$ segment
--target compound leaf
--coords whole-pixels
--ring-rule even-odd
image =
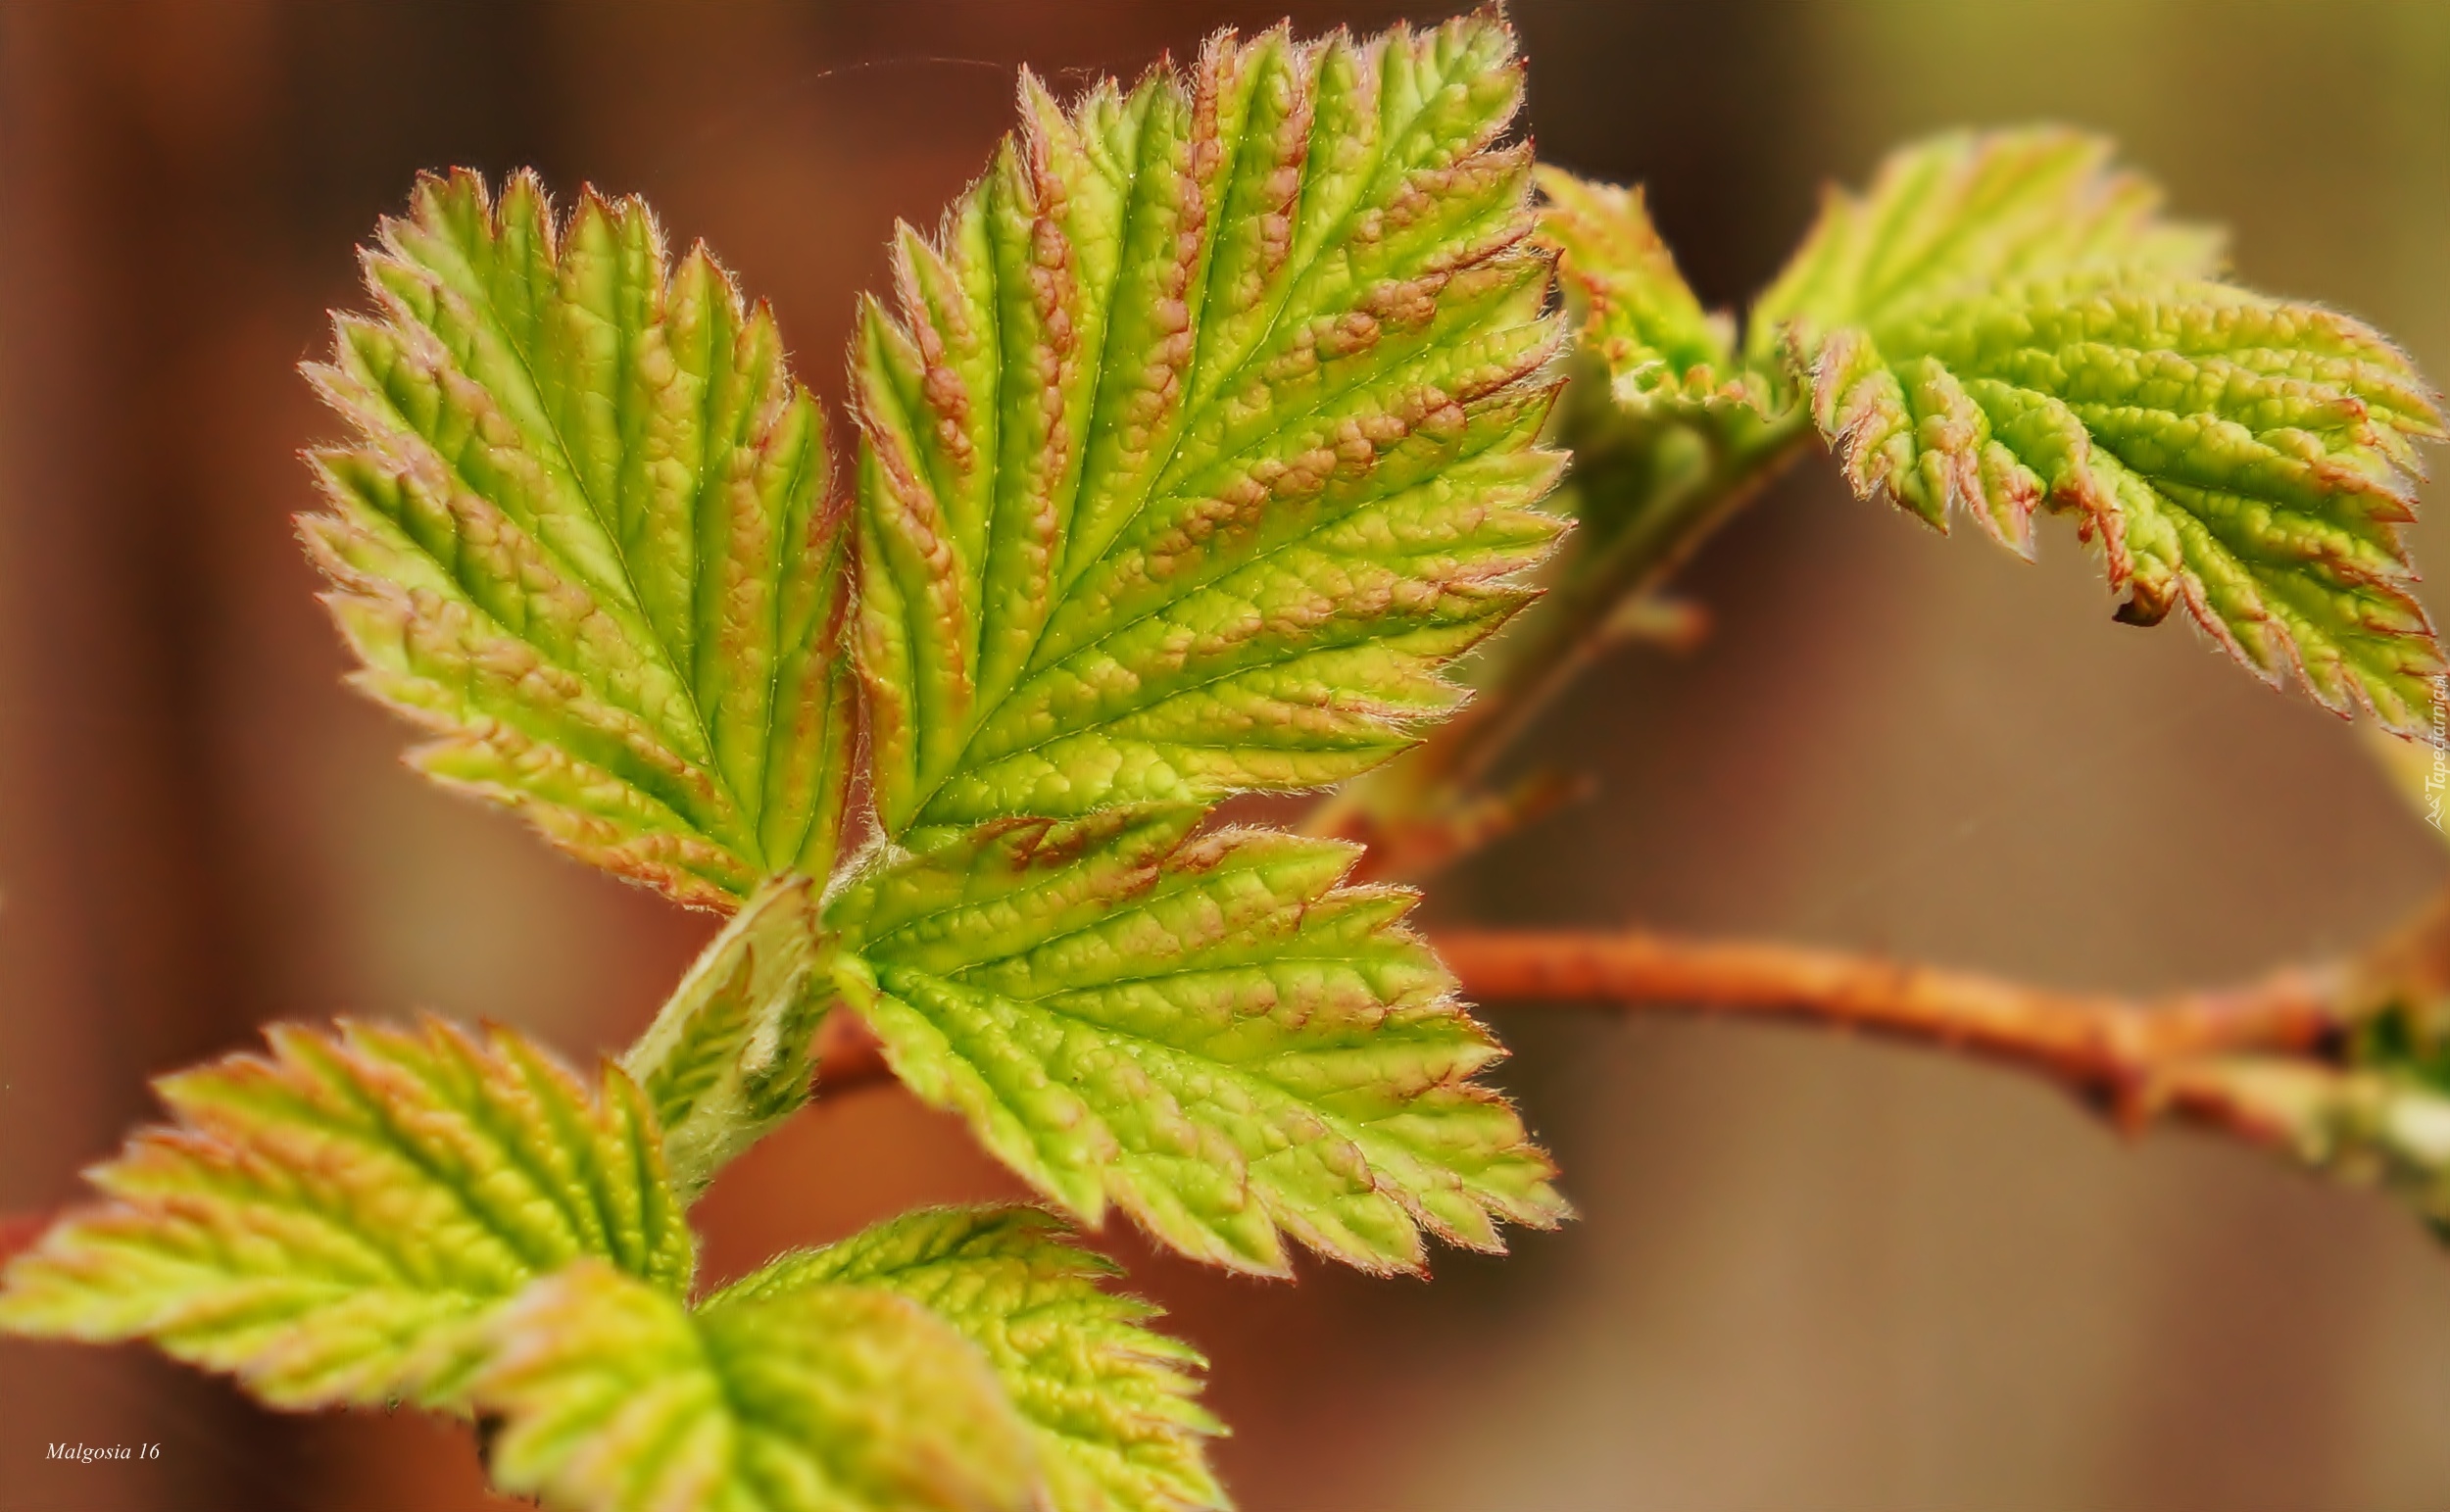
[[[674,1294],[689,1284],[694,1244],[663,1177],[650,1108],[628,1076],[608,1066],[598,1095],[515,1033],[494,1028],[482,1042],[436,1019],[414,1034],[344,1022],[332,1035],[282,1025],[270,1029],[270,1058],[237,1054],[157,1083],[177,1126],[141,1132],[119,1158],[91,1173],[110,1203],[66,1219],[8,1268],[0,1326],[21,1334],[102,1341],[150,1339],[177,1359],[235,1374],[261,1398],[283,1407],[374,1402],[398,1395],[448,1406],[481,1350],[473,1346],[486,1315],[541,1273],[591,1255]]]
[[[438,734],[410,758],[435,780],[514,807],[568,852],[694,904],[727,907],[769,874],[830,868],[845,802],[853,680],[837,648],[847,609],[846,533],[822,506],[829,463],[816,406],[789,376],[771,313],[750,307],[701,245],[673,266],[644,203],[586,194],[560,226],[533,175],[514,174],[495,204],[473,173],[420,178],[408,219],[387,220],[364,264],[379,316],[338,317],[335,361],[307,368],[320,394],[358,428],[358,442],[314,457],[331,511],[300,522],[312,555],[336,585],[326,600],[365,666],[357,685]]]
[[[1616,404],[1635,415],[1742,405],[1766,413],[1770,401],[1758,375],[1746,369],[1735,354],[1733,317],[1703,310],[1648,218],[1642,191],[1585,180],[1544,165],[1535,171],[1546,204],[1540,217],[1539,240],[1558,253],[1558,280],[1566,291],[1582,347],[1600,362]]]
[[[1495,1218],[1547,1227],[1564,1215],[1547,1157],[1530,1144],[1512,1107],[1471,1078],[1503,1053],[1450,997],[1451,981],[1429,949],[1398,927],[1414,897],[1400,888],[1338,886],[1357,848],[1269,831],[1231,829],[1194,836],[1198,805],[1150,804],[1107,810],[1081,820],[1012,819],[991,823],[857,881],[827,906],[827,924],[843,937],[836,981],[879,1036],[892,1068],[926,1101],[960,1111],[991,1151],[1069,1211],[1094,1224],[1112,1200],[1176,1249],[1208,1262],[1282,1275],[1287,1232],[1320,1252],[1375,1272],[1419,1267],[1423,1228],[1477,1249],[1502,1248]]]
[[[473,1403],[500,1421],[488,1463],[497,1486],[582,1512],[1019,1512],[1040,1506],[1030,1437],[978,1347],[919,1303],[882,1288],[813,1285],[764,1296],[719,1297],[693,1313],[676,1297],[599,1262],[580,1262],[535,1284],[497,1318],[487,1363],[470,1385]]]
[[[881,1287],[924,1304],[982,1348],[1031,1429],[1054,1505],[1069,1512],[1166,1512],[1224,1506],[1224,1495],[1204,1461],[1203,1439],[1223,1429],[1194,1401],[1203,1361],[1195,1350],[1140,1326],[1159,1309],[1102,1290],[1101,1283],[1118,1272],[1107,1260],[1066,1242],[1059,1219],[1033,1207],[981,1207],[919,1211],[896,1218],[826,1248],[783,1256],[720,1293],[722,1300],[776,1296],[816,1285]]]
[[[868,303],[855,354],[861,544],[860,666],[868,688],[877,807],[889,835],[1013,814],[1079,815],[1103,805],[1328,784],[1388,758],[1459,697],[1437,672],[1525,602],[1512,576],[1541,556],[1560,524],[1535,509],[1562,462],[1534,444],[1554,389],[1541,375],[1557,344],[1546,256],[1530,245],[1529,146],[1493,146],[1518,108],[1522,73],[1505,24],[1487,12],[1430,30],[1297,44],[1281,26],[1248,42],[1219,35],[1187,80],[1160,68],[1127,93],[1103,81],[1067,113],[1025,73],[1021,127],[930,242],[904,227],[895,248],[899,316]]]
[[[2272,299],[2216,279],[2214,238],[2157,219],[2158,194],[2134,175],[2108,171],[2106,144],[2067,132],[1955,136],[1899,152],[1862,199],[1833,195],[1821,225],[1757,312],[1752,340],[1780,339],[1858,494],[1888,498],[1939,527],[1960,507],[2018,553],[2031,557],[2035,508],[2077,512],[2082,535],[2100,542],[2125,622],[2154,624],[2180,604],[2243,664],[2277,685],[2293,669],[2320,703],[2345,714],[2361,704],[2395,731],[2422,729],[2442,657],[2427,616],[2408,589],[2413,575],[2397,527],[2414,516],[2412,439],[2441,435],[2441,413],[2405,357],[2367,325],[2328,310]]]

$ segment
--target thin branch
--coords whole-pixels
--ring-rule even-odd
[[[1552,564],[1542,597],[1469,663],[1475,698],[1401,757],[1348,782],[1314,807],[1302,824],[1306,833],[1363,842],[1371,851],[1361,863],[1365,875],[1415,881],[1442,869],[1502,831],[1555,806],[1482,792],[1494,769],[1549,705],[1620,638],[1608,628],[1626,605],[1655,593],[1713,532],[1810,447],[1809,414],[1798,404],[1770,420],[1742,413],[1719,418],[1725,434],[1684,424],[1633,426],[1627,441],[1620,417],[1602,401],[1603,421],[1567,419],[1564,429],[1576,460],[1570,487],[1581,500],[1579,531]],[[1547,778],[1547,797],[1561,794],[1560,779]]]
[[[1590,1002],[1638,1011],[1733,1012],[1857,1029],[1974,1053],[2037,1072],[2107,1105],[2130,1127],[2166,1108],[2228,1126],[2219,1099],[2194,1077],[2171,1078],[2174,1067],[2243,1053],[2316,1056],[2341,1034],[2348,973],[2344,968],[2291,969],[2232,990],[2185,993],[2149,1002],[2112,996],[2058,992],[1982,974],[1775,943],[1695,941],[1648,932],[1454,932],[1438,934],[1433,943],[1471,999],[1482,1001]]]
[[[2360,1099],[2390,1093],[2386,1081],[2373,1076],[2271,1056],[2209,1056],[2172,1063],[2163,1069],[2153,1087],[2149,1111],[2223,1131],[2256,1145],[2294,1154],[2308,1165],[2328,1165],[2338,1136],[2339,1113]]]

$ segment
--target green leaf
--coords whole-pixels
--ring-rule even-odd
[[[835,1000],[825,943],[817,929],[816,881],[793,874],[768,882],[736,912],[677,985],[649,1029],[623,1056],[623,1068],[640,1083],[657,1113],[673,1187],[690,1198],[699,1194],[722,1165],[757,1142],[808,1099],[815,1030]]]
[[[1863,199],[1834,195],[1814,235],[1755,313],[1755,347],[1777,333],[1858,494],[1888,498],[1939,528],[1961,507],[2000,541],[2030,558],[2035,508],[2078,513],[2082,536],[2099,541],[2125,622],[2154,624],[2180,604],[2242,663],[2276,685],[2294,671],[2323,706],[2345,714],[2362,703],[2392,730],[2422,729],[2442,657],[2427,616],[2408,589],[2413,576],[2397,527],[2414,516],[2412,438],[2441,435],[2441,413],[2404,356],[2369,327],[2328,310],[2272,299],[2214,279],[2214,237],[2156,219],[2157,193],[2133,175],[2109,171],[2105,143],[2060,131],[1947,137],[1895,155]]]
[[[1557,268],[1582,347],[1600,363],[1615,403],[1636,416],[1742,406],[1766,414],[1771,404],[1764,384],[1735,357],[1733,317],[1703,311],[1648,218],[1642,191],[1584,180],[1543,165],[1536,173],[1546,204],[1540,218],[1539,239],[1558,254]]]
[[[1205,1463],[1203,1439],[1224,1430],[1193,1400],[1203,1361],[1195,1350],[1139,1326],[1158,1309],[1101,1290],[1100,1283],[1118,1272],[1107,1260],[1064,1241],[1058,1219],[1031,1207],[923,1210],[886,1222],[832,1246],[782,1257],[726,1290],[717,1300],[774,1297],[826,1285],[887,1288],[928,1307],[981,1347],[1031,1429],[1053,1505],[1068,1512],[1164,1512],[1224,1506],[1224,1494]]]
[[[918,1303],[878,1287],[811,1286],[770,1297],[717,1298],[693,1314],[675,1297],[600,1263],[579,1263],[534,1285],[496,1321],[494,1349],[471,1389],[478,1410],[500,1418],[488,1464],[497,1486],[582,1512],[974,1512],[1040,1507],[1030,1438],[978,1348]]]
[[[90,1178],[113,1201],[65,1220],[8,1268],[0,1327],[24,1335],[104,1341],[150,1339],[177,1359],[235,1374],[261,1398],[282,1407],[377,1402],[396,1395],[448,1406],[477,1356],[473,1346],[485,1315],[537,1276],[581,1256],[597,1256],[675,1295],[689,1284],[695,1245],[663,1178],[650,1111],[632,1081],[608,1065],[599,1097],[524,1039],[496,1028],[481,1042],[437,1019],[412,1034],[344,1022],[332,1036],[287,1025],[270,1028],[270,1059],[238,1054],[156,1083],[178,1125],[146,1131]]]
[[[1190,79],[1154,70],[1128,93],[1102,81],[1067,114],[1025,73],[1021,128],[930,242],[904,227],[895,250],[900,317],[867,304],[855,356],[854,404],[860,427],[860,666],[869,694],[876,804],[888,834],[1022,813],[1073,817],[1106,805],[1320,786],[1384,761],[1458,699],[1437,669],[1498,626],[1528,596],[1512,577],[1541,556],[1561,526],[1535,508],[1562,462],[1534,444],[1554,389],[1543,375],[1561,334],[1545,312],[1549,260],[1529,243],[1529,146],[1492,146],[1515,115],[1523,76],[1509,28],[1486,12],[1430,30],[1295,44],[1284,29],[1210,42]]]
[[[1014,819],[992,823],[859,880],[829,903],[826,922],[844,941],[836,981],[877,1033],[893,1069],[927,1102],[959,1110],[991,1150],[1049,1196],[1093,1225],[1112,1200],[1169,1244],[1197,1258],[1259,1273],[1286,1274],[1285,1232],[1325,1254],[1376,1272],[1419,1268],[1423,1228],[1477,1249],[1502,1248],[1495,1218],[1549,1227],[1567,1210],[1510,1105],[1471,1077],[1503,1053],[1450,997],[1451,981],[1429,949],[1398,926],[1414,896],[1398,888],[1339,886],[1358,848],[1266,831],[1231,829],[1194,836],[1198,806],[1151,804],[1076,820]]]
[[[853,682],[838,646],[847,609],[846,532],[823,507],[828,465],[820,414],[785,368],[778,330],[763,304],[750,309],[701,245],[673,267],[644,203],[586,194],[559,227],[534,176],[514,174],[495,205],[472,173],[420,178],[407,219],[387,220],[364,264],[379,316],[338,317],[335,362],[307,368],[319,393],[360,432],[357,444],[314,457],[331,511],[300,522],[312,555],[336,585],[326,600],[362,660],[357,685],[437,734],[410,759],[437,781],[514,807],[567,852],[696,905],[728,906],[769,874],[831,868],[845,797]]]
[[[2215,228],[2161,219],[2162,191],[2139,173],[2112,168],[2115,146],[2103,138],[2051,126],[2002,131],[1943,133],[1892,152],[1860,197],[1832,186],[1807,239],[1751,310],[1746,350],[1762,362],[1773,359],[1789,333],[1811,348],[1839,327],[1873,325],[1941,295],[1977,292],[1991,284],[2068,278],[2106,282],[2203,279],[2220,272],[2224,236]]]

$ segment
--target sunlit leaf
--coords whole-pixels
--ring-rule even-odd
[[[1080,815],[1103,805],[1328,784],[1388,758],[1457,700],[1437,672],[1526,601],[1514,579],[1560,528],[1536,509],[1561,462],[1533,444],[1553,390],[1542,374],[1558,342],[1546,256],[1530,246],[1529,145],[1494,146],[1518,109],[1523,79],[1509,29],[1489,12],[1429,30],[1296,44],[1285,30],[1212,40],[1188,80],[1160,68],[1128,92],[1102,81],[1067,112],[1025,73],[1021,127],[930,241],[905,227],[894,248],[900,314],[866,306],[853,374],[860,431],[861,667],[869,689],[877,805],[889,834],[1015,814]]]
[[[1215,1263],[1271,1274],[1288,1269],[1283,1235],[1366,1270],[1418,1268],[1424,1229],[1478,1249],[1502,1248],[1497,1218],[1546,1227],[1566,1210],[1511,1106],[1471,1078],[1503,1053],[1450,997],[1451,982],[1430,950],[1398,926],[1414,896],[1398,888],[1339,886],[1356,848],[1255,829],[1194,835],[1199,807],[1143,805],[1073,821],[998,821],[858,881],[827,907],[846,951],[837,979],[879,1036],[892,1066],[926,1101],[959,1110],[993,1152],[1065,1208],[1094,1224],[1111,1200],[1178,1250]]]
[[[1570,300],[1580,345],[1599,361],[1615,402],[1632,414],[1672,413],[1739,405],[1764,411],[1770,403],[1758,376],[1745,370],[1734,352],[1734,322],[1729,315],[1705,313],[1650,221],[1642,191],[1585,180],[1544,165],[1536,172],[1546,203],[1540,218],[1539,239],[1558,253],[1558,277]]]
[[[311,552],[336,585],[327,601],[365,665],[356,682],[438,735],[411,759],[435,779],[514,807],[569,853],[693,903],[726,906],[770,874],[830,868],[845,800],[852,679],[838,646],[847,605],[846,533],[823,508],[828,465],[819,412],[788,373],[771,315],[748,306],[701,245],[674,266],[644,204],[587,194],[559,225],[532,174],[513,176],[496,205],[471,173],[420,179],[407,219],[387,221],[364,261],[378,316],[339,317],[334,363],[308,368],[320,394],[359,430],[355,444],[315,456],[331,511],[301,521]]]
[[[2109,171],[2103,143],[2067,132],[2033,131],[1944,138],[1897,153],[1863,197],[1833,195],[1813,237],[1756,311],[1753,344],[1781,339],[1856,491],[1892,500],[1939,527],[1960,508],[2010,548],[2030,557],[2036,508],[2077,513],[2082,534],[2100,543],[2124,621],[2152,624],[2180,605],[2241,662],[2275,684],[2294,671],[2322,704],[2344,714],[2362,703],[2393,730],[2421,728],[2443,657],[2418,601],[2398,526],[2414,516],[2412,439],[2441,435],[2441,413],[2404,356],[2368,326],[2326,309],[2275,300],[2216,279],[2214,238],[2157,219],[2158,194],[2135,175]]]
[[[333,1035],[275,1025],[270,1059],[240,1054],[158,1082],[177,1125],[140,1133],[121,1156],[91,1173],[110,1202],[64,1220],[7,1270],[0,1328],[26,1335],[103,1341],[149,1339],[179,1359],[235,1374],[268,1402],[292,1407],[408,1397],[447,1406],[475,1359],[480,1320],[542,1272],[593,1255],[669,1294],[689,1284],[695,1246],[662,1174],[650,1112],[632,1081],[609,1067],[599,1096],[517,1035],[495,1029],[481,1042],[436,1019],[415,1034],[346,1023]]]
[[[899,1217],[826,1248],[784,1256],[721,1293],[721,1300],[772,1297],[816,1285],[881,1287],[922,1303],[983,1348],[1012,1400],[1030,1424],[1054,1505],[1067,1512],[1162,1512],[1222,1506],[1225,1498],[1204,1461],[1203,1439],[1223,1431],[1194,1400],[1202,1360],[1195,1350],[1140,1326],[1158,1309],[1101,1289],[1116,1269],[1102,1258],[1065,1242],[1058,1220],[1033,1207],[932,1209]]]
[[[1811,346],[1838,327],[1876,323],[1939,295],[1967,293],[1992,284],[2061,278],[2107,281],[2209,279],[2221,270],[2223,236],[2216,228],[2163,219],[2161,189],[2140,173],[2113,167],[2114,147],[2103,138],[2051,126],[2016,130],[1944,133],[1892,152],[1861,195],[1831,187],[1802,246],[1752,307],[1746,348],[1766,360],[1790,330]]]
[[[718,1298],[693,1313],[676,1297],[600,1263],[579,1263],[536,1284],[495,1320],[489,1361],[471,1385],[473,1402],[500,1425],[488,1451],[496,1485],[579,1512],[1016,1512],[1041,1507],[1030,1437],[979,1348],[919,1303],[882,1288],[813,1285],[770,1296]]]

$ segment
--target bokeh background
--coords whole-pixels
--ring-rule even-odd
[[[147,1075],[248,1043],[261,1020],[434,1009],[511,1021],[584,1054],[633,1035],[713,924],[556,857],[507,819],[431,792],[394,763],[405,730],[351,695],[287,520],[313,501],[296,451],[334,430],[293,371],[355,295],[351,249],[426,166],[540,167],[553,184],[640,191],[775,302],[803,372],[833,401],[855,291],[881,285],[892,218],[926,222],[988,158],[1024,59],[1066,87],[1281,15],[1277,3],[368,3],[362,0],[6,0],[0,32],[0,1211],[55,1205],[149,1106]],[[1516,1057],[1502,1074],[1562,1158],[1584,1219],[1498,1261],[1446,1254],[1431,1286],[1309,1267],[1293,1288],[1231,1281],[1107,1239],[1213,1361],[1224,1473],[1248,1509],[2417,1508],[2450,1502],[2450,1258],[2387,1204],[2182,1133],[2126,1143],[2046,1089],[1950,1058],[1802,1030],[1495,1009]],[[2037,568],[1858,505],[1811,464],[1726,530],[1687,577],[1718,628],[1694,654],[1619,656],[1554,711],[1537,742],[1602,774],[1605,794],[1442,882],[1433,916],[1772,933],[2136,993],[2237,976],[2349,945],[2443,884],[2450,853],[2404,808],[2338,720],[2240,676],[2184,628],[2120,628],[2086,552],[2054,529]],[[2443,0],[1518,1],[1542,154],[1585,172],[1640,181],[1704,297],[1732,304],[1773,271],[1831,175],[1858,182],[1886,143],[1938,125],[2056,118],[2116,132],[2189,215],[2230,221],[2245,277],[2367,316],[2450,374],[2450,4]],[[0,1508],[450,1510],[486,1501],[466,1433],[410,1413],[283,1418],[145,1353],[0,1343]],[[705,1208],[718,1274],[919,1202],[1013,1194],[956,1126],[880,1088],[818,1108],[733,1170]],[[67,1468],[41,1458],[50,1440],[162,1443],[158,1462]],[[1380,26],[1401,7],[1304,3],[1297,24]],[[2450,561],[2441,506],[2415,533],[2420,558]]]

